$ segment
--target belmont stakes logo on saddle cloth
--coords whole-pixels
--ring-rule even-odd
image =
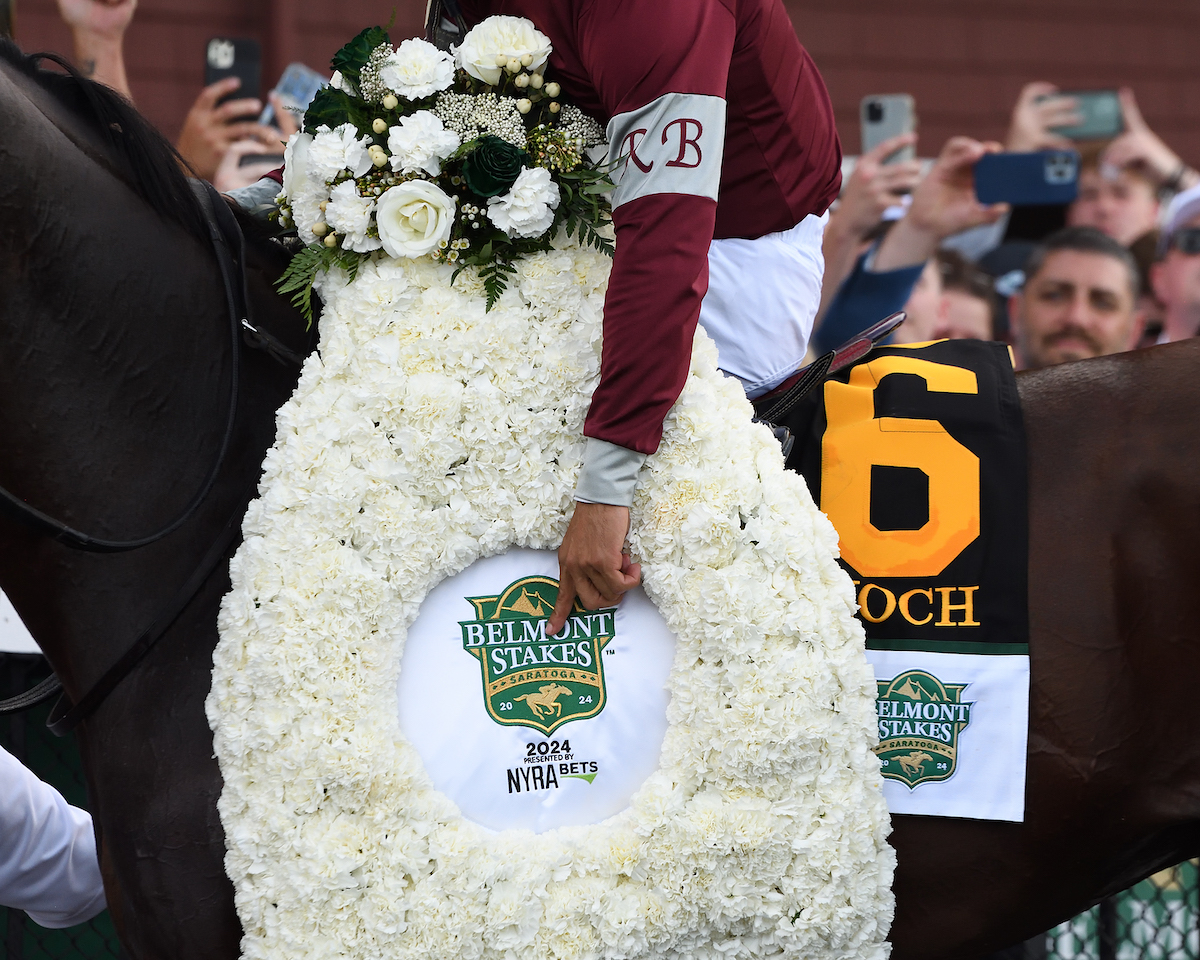
[[[842,565],[852,577],[877,681],[878,750],[891,812],[1012,820],[1023,820],[1028,707],[1027,534],[1025,447],[1021,412],[1008,349],[998,344],[957,340],[877,349],[869,358],[838,373],[809,397],[787,424],[799,435],[795,460],[839,532]]]

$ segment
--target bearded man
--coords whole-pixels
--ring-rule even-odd
[[[1020,368],[1034,369],[1065,362],[1132,350],[1139,339],[1144,319],[1137,310],[1139,279],[1137,265],[1129,251],[1115,240],[1092,227],[1067,227],[1045,239],[1031,254],[1025,269],[1026,279],[1022,291],[1009,299],[1010,324],[1015,337]]]

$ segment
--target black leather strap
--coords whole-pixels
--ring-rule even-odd
[[[817,385],[823,382],[835,357],[835,353],[831,351],[817,359],[806,368],[800,378],[765,411],[755,419],[774,425],[808,393]]]
[[[154,621],[144,629],[131,646],[75,704],[64,692],[47,720],[47,727],[58,737],[64,736],[89,717],[120,682],[148,653],[178,618],[230,550],[240,531],[240,523],[244,510],[244,500],[240,498],[221,533],[189,577]]]
[[[30,689],[16,696],[0,701],[0,715],[18,713],[36,706],[52,698],[62,691],[62,687],[56,676],[51,675]]]

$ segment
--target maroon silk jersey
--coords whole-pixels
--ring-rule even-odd
[[[608,127],[612,156],[627,155],[613,198],[617,246],[605,307],[602,373],[585,426],[586,435],[646,454],[658,449],[664,418],[684,386],[700,305],[708,286],[708,249],[712,238],[755,238],[792,227],[809,214],[823,214],[839,191],[841,152],[827,90],[813,62],[799,42],[780,0],[459,0],[469,27],[494,13],[528,17],[554,45],[548,71],[574,103]]]

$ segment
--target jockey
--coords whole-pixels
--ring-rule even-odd
[[[430,0],[426,32],[443,47],[458,43],[468,28],[496,14],[526,17],[551,40],[550,70],[572,102],[607,126],[611,155],[628,157],[614,175],[612,203],[617,245],[605,306],[601,378],[585,424],[586,450],[576,493],[576,507],[560,551],[560,594],[548,630],[560,629],[576,595],[589,608],[611,605],[640,581],[640,569],[622,553],[638,469],[660,443],[663,420],[684,387],[697,321],[716,342],[721,370],[740,381],[750,399],[764,394],[790,377],[803,362],[820,297],[824,264],[821,247],[826,211],[840,190],[841,150],[826,86],[777,0]],[[234,192],[241,205],[250,207],[278,188]]]
[[[55,789],[40,780],[12,755],[0,748],[0,905],[24,909],[36,923],[49,928],[63,928],[85,922],[104,910],[106,905],[91,817],[84,811],[69,805]]]
[[[829,96],[813,62],[799,42],[780,0],[466,0],[433,0],[429,24],[454,43],[463,30],[496,13],[526,17],[551,39],[550,70],[572,102],[607,126],[611,157],[626,156],[612,199],[617,245],[605,306],[602,372],[585,425],[586,453],[576,492],[577,507],[559,553],[561,594],[548,630],[559,628],[576,593],[587,607],[608,605],[637,583],[639,571],[621,555],[638,468],[660,443],[663,420],[684,386],[697,321],[716,342],[722,371],[740,380],[749,398],[762,395],[786,380],[802,364],[820,297],[823,263],[821,248],[826,211],[840,190],[841,151]]]

